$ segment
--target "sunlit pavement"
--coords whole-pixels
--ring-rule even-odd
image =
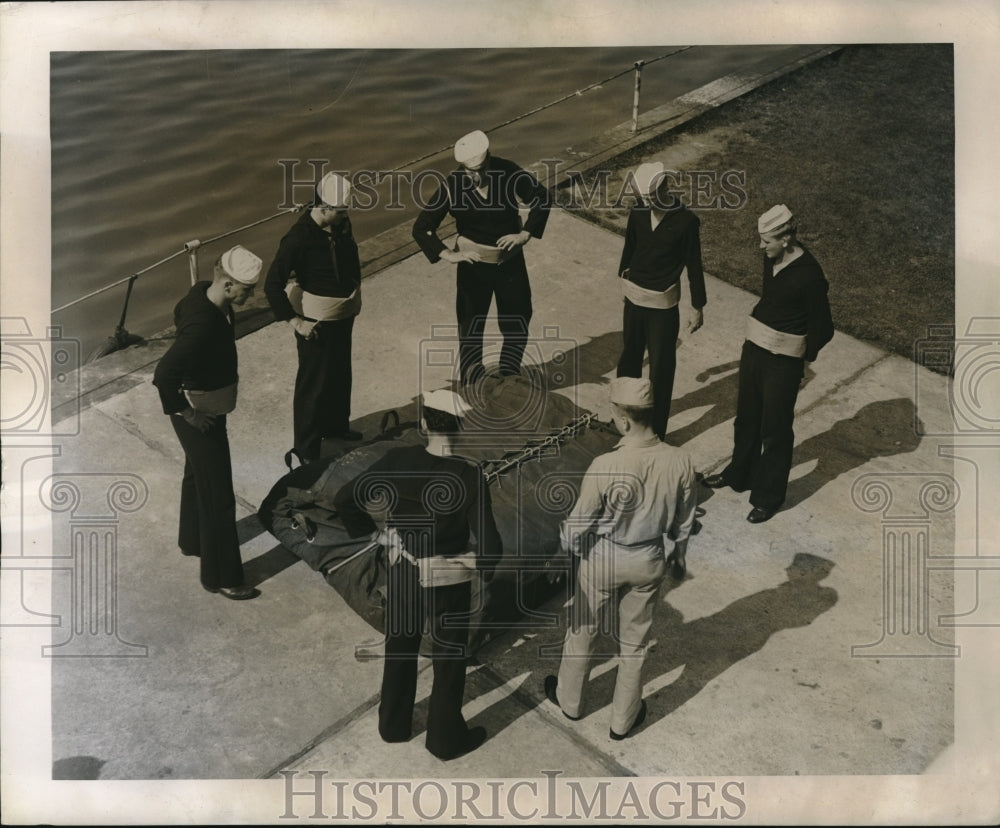
[[[615,659],[605,654],[595,659],[584,718],[572,723],[544,698],[543,679],[556,671],[563,628],[559,595],[546,608],[552,615],[509,631],[476,653],[469,668],[464,715],[489,733],[484,746],[457,761],[439,762],[422,747],[430,673],[424,661],[411,742],[385,745],[376,733],[380,661],[355,659],[355,649],[379,638],[320,576],[277,544],[254,517],[259,504],[286,469],[296,357],[292,331],[278,323],[240,337],[240,403],[229,422],[243,554],[248,577],[263,593],[253,601],[233,602],[200,589],[196,561],[182,556],[174,543],[183,455],[149,380],[166,342],[155,340],[87,367],[80,412],[64,393],[56,402],[63,436],[53,442],[52,553],[66,565],[53,573],[52,618],[25,617],[25,623],[51,626],[53,777],[61,779],[146,780],[272,779],[271,795],[311,789],[315,780],[484,778],[737,777],[916,774],[954,764],[955,683],[971,665],[954,648],[956,625],[1000,624],[994,607],[965,599],[979,574],[951,571],[948,556],[977,554],[955,540],[955,517],[977,509],[979,455],[957,445],[946,378],[839,332],[808,371],[797,405],[796,452],[786,505],[770,522],[751,527],[746,494],[702,489],[702,529],[688,548],[689,579],[663,585],[644,671],[647,720],[624,742],[607,738]],[[379,412],[410,404],[420,390],[445,383],[450,371],[426,354],[454,325],[454,267],[409,254],[407,227],[382,237],[363,285],[364,307],[355,327],[353,415],[367,427]],[[614,284],[622,237],[556,209],[544,236],[526,247],[533,294],[532,338],[571,349],[577,375],[561,389],[581,408],[607,415],[604,381],[613,374],[620,347],[621,299]],[[756,298],[708,275],[705,326],[689,336],[687,287],[668,441],[688,449],[702,472],[720,471],[731,448],[737,369],[745,318]],[[8,473],[32,478],[31,454],[7,450]],[[226,818],[258,812],[251,797],[217,806]],[[309,794],[295,798],[295,818],[323,810]],[[703,100],[671,104],[693,117]],[[619,152],[644,140],[619,136]],[[705,214],[701,234],[710,239],[711,214]],[[978,536],[989,538],[989,509]],[[613,151],[594,144],[592,160]]]
[[[174,546],[182,454],[150,382],[151,366],[133,374],[134,386],[83,410],[78,435],[63,439],[55,470],[92,499],[121,484],[141,491],[135,502],[116,502],[116,658],[52,658],[53,758],[60,772],[109,779],[255,778],[287,771],[323,771],[338,777],[565,776],[904,774],[921,773],[953,738],[954,631],[942,617],[969,609],[953,606],[953,575],[914,553],[890,560],[890,543],[926,543],[931,555],[953,555],[953,511],[947,503],[951,477],[972,485],[940,450],[951,428],[945,378],[840,333],[814,363],[798,400],[795,461],[786,507],[765,525],[750,526],[746,494],[703,490],[703,528],[690,544],[688,581],[663,588],[644,674],[649,717],[631,738],[613,743],[607,736],[614,662],[607,656],[596,659],[585,718],[572,723],[543,697],[543,676],[556,671],[562,624],[538,624],[505,634],[477,653],[468,678],[465,716],[490,734],[480,750],[447,764],[424,750],[422,725],[430,674],[423,670],[413,737],[408,744],[383,745],[375,729],[380,662],[355,660],[354,647],[378,637],[318,574],[283,551],[251,516],[285,468],[282,457],[290,445],[294,344],[288,327],[278,323],[239,339],[240,405],[229,421],[246,568],[263,593],[257,600],[234,603],[200,589],[195,562]],[[556,336],[579,349],[581,375],[568,392],[583,409],[606,411],[601,382],[615,370],[621,307],[613,282],[622,238],[557,210],[544,237],[526,248],[534,298],[533,335]],[[355,416],[408,404],[439,367],[421,373],[422,344],[436,326],[453,324],[453,269],[414,255],[364,281],[364,308],[354,331]],[[705,328],[689,336],[683,330],[689,308],[682,299],[682,334],[668,442],[682,442],[702,472],[720,469],[731,447],[736,367],[751,295],[709,277]],[[90,504],[53,512],[53,543],[66,554]],[[52,638],[66,647],[90,646],[91,635],[72,630],[67,610]],[[54,607],[70,607],[71,569],[56,573]],[[910,603],[883,604],[886,589]],[[925,485],[941,487],[931,502]]]

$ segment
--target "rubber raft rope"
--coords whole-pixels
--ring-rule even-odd
[[[526,463],[539,459],[588,428],[610,430],[611,426],[598,420],[596,413],[590,412],[572,420],[561,428],[553,430],[543,438],[530,440],[519,450],[509,452],[499,459],[481,461],[479,465],[482,468],[487,485],[495,484],[502,489],[501,477],[514,469],[519,470]],[[373,541],[327,570],[327,574],[334,572],[362,555],[374,551],[379,545],[377,541]],[[383,429],[387,421],[388,413],[383,419]]]

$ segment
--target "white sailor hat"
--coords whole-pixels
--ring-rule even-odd
[[[758,232],[761,234],[768,234],[773,233],[782,229],[793,220],[793,215],[787,206],[783,204],[778,204],[768,210],[759,217],[758,222]]]
[[[255,285],[258,281],[262,266],[262,260],[243,246],[238,245],[223,253],[220,259],[221,267],[227,276],[244,285]]]
[[[489,148],[489,140],[485,133],[480,130],[476,130],[465,135],[456,142],[454,149],[455,161],[467,167],[474,168],[479,166],[485,161]]]
[[[471,409],[465,401],[459,395],[452,391],[444,389],[423,393],[423,407],[451,414],[460,418],[466,415]]]
[[[324,176],[317,186],[317,196],[322,203],[333,208],[343,208],[349,206],[351,185],[348,179],[336,173],[331,172]]]
[[[643,163],[637,167],[634,173],[635,180],[641,195],[647,196],[654,192],[662,179],[664,171],[664,166],[662,162],[656,161]]]
[[[624,377],[618,377],[610,381],[610,399],[613,404],[632,407],[650,407],[654,404],[653,400],[652,387],[650,380],[644,378]]]

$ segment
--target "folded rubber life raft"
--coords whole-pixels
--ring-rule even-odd
[[[614,447],[620,435],[563,395],[546,392],[532,374],[485,378],[468,397],[473,410],[464,420],[462,433],[453,441],[455,453],[479,464],[490,486],[494,516],[503,541],[503,557],[490,584],[474,578],[472,606],[478,608],[469,641],[476,647],[523,619],[537,625],[546,621],[533,611],[555,594],[567,590],[567,560],[559,555],[559,525],[576,500],[580,482],[593,457]],[[404,407],[370,415],[354,425],[365,433],[379,435],[362,443],[332,445],[323,459],[294,469],[277,481],[258,511],[261,522],[285,547],[322,574],[354,611],[379,632],[383,630],[386,571],[385,551],[366,537],[350,538],[331,504],[338,491],[394,447],[425,444],[419,429],[416,401]]]

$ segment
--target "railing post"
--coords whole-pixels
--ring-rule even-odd
[[[189,260],[189,267],[191,282],[192,286],[197,283],[199,277],[197,252],[202,243],[198,240],[192,240],[184,244],[184,249],[188,252]]]
[[[139,275],[136,274],[131,276],[128,282],[126,295],[121,316],[116,331],[124,331],[128,307],[133,290],[134,285]]]
[[[639,107],[642,71],[645,61],[638,61],[634,63],[635,77],[633,105],[632,122],[631,133],[636,134],[638,127]]]

